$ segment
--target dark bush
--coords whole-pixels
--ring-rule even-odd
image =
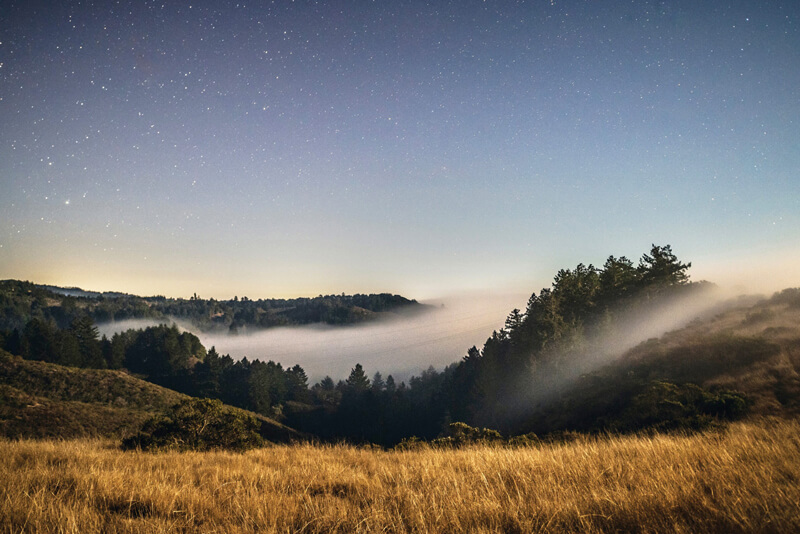
[[[122,449],[165,450],[197,450],[201,451],[219,449],[242,451],[263,445],[263,441],[258,431],[260,425],[255,417],[244,412],[227,408],[219,400],[191,398],[180,402],[162,415],[154,417],[145,422],[139,433],[123,440]]]
[[[449,423],[448,431],[449,435],[435,440],[431,443],[438,446],[458,446],[476,444],[499,443],[504,441],[502,435],[498,432],[492,429],[472,427],[462,422]]]
[[[726,390],[710,391],[693,384],[684,384],[680,385],[662,381],[653,381],[645,391],[634,398],[615,426],[615,430],[632,431],[645,429],[662,430],[699,430],[708,426],[720,419],[735,419],[744,415],[747,409],[746,399],[742,394]]]

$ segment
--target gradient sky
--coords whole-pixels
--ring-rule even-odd
[[[492,1],[170,2],[50,2],[25,0],[0,2],[0,277],[150,295],[253,298],[384,291],[422,298],[464,290],[533,291],[549,283],[557,269],[581,262],[601,264],[610,253],[637,258],[653,244],[671,244],[679,258],[693,262],[693,278],[737,277],[769,266],[768,280],[800,286],[800,4],[795,0],[720,2],[676,1]]]

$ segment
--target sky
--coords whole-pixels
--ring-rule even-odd
[[[681,1],[448,1],[102,2],[1,1],[0,6],[0,277],[145,295],[260,298],[386,292],[422,299],[464,291],[531,292],[549,284],[556,271],[582,262],[600,265],[609,254],[637,259],[654,244],[669,244],[681,260],[693,262],[692,279],[779,286],[800,285],[800,4],[794,0],[713,2]]]

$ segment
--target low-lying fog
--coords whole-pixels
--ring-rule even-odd
[[[235,335],[224,333],[204,333],[185,322],[175,321],[179,327],[194,332],[206,348],[215,347],[220,354],[228,354],[235,359],[247,358],[279,362],[286,368],[299,363],[305,370],[312,385],[327,375],[337,380],[346,378],[356,363],[361,363],[370,378],[377,370],[385,377],[390,374],[398,381],[404,381],[432,365],[438,370],[461,359],[473,344],[480,349],[493,331],[502,328],[510,311],[515,308],[524,310],[529,295],[473,295],[447,298],[424,302],[432,306],[432,311],[415,316],[359,325],[337,326],[317,325],[251,330]],[[709,291],[702,294],[674,301],[647,315],[619,316],[624,319],[614,327],[614,335],[595,340],[588,353],[575,358],[575,366],[563,379],[593,370],[617,358],[626,350],[648,339],[684,326],[697,317],[718,307],[723,299],[721,291]],[[100,333],[110,337],[115,332],[155,325],[157,321],[133,320],[99,325]]]
[[[385,377],[390,374],[399,382],[407,379],[432,365],[439,370],[448,365],[461,359],[474,344],[480,348],[493,331],[502,328],[509,312],[515,308],[524,309],[529,295],[476,295],[445,298],[423,302],[432,306],[432,311],[414,316],[358,325],[336,326],[318,325],[251,330],[234,335],[201,332],[185,322],[175,321],[179,326],[196,334],[207,349],[214,346],[220,354],[228,354],[235,359],[246,358],[280,362],[285,368],[299,363],[309,376],[309,383],[313,384],[328,375],[336,380],[346,378],[356,363],[361,363],[370,378],[377,370]],[[160,321],[133,320],[99,325],[100,333],[110,337],[115,332],[155,325]]]

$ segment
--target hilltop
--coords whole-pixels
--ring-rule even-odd
[[[698,319],[685,328],[664,335],[658,339],[646,342],[627,353],[618,364],[619,370],[626,369],[642,378],[673,380],[683,382],[692,382],[705,387],[722,387],[736,390],[745,394],[751,402],[751,414],[800,416],[800,287],[781,291],[772,296],[749,303],[752,298],[743,298],[729,302],[726,310],[704,319]]]

